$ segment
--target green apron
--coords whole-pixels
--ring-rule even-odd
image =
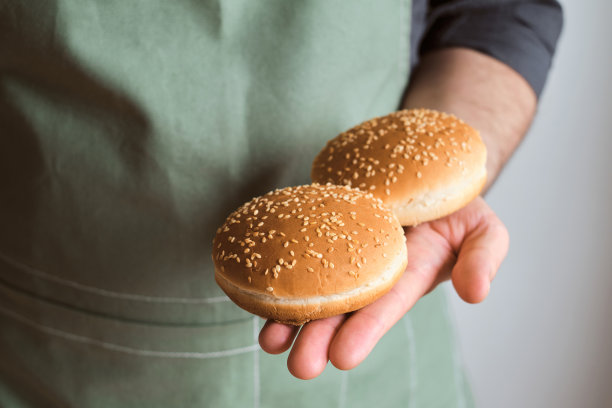
[[[366,362],[348,373],[330,367],[316,380],[299,381],[288,374],[284,356],[267,356],[256,343],[262,321],[231,304],[214,282],[210,256],[213,233],[229,212],[251,197],[277,187],[307,183],[311,161],[327,139],[365,119],[397,109],[408,77],[410,1],[346,1],[50,0],[35,2],[2,0],[0,8],[0,407],[398,407],[471,406],[471,400],[455,349],[444,297],[438,290],[425,298],[380,342]]]

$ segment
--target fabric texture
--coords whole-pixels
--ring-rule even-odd
[[[414,16],[413,21],[413,37],[417,37],[421,47],[413,49],[413,64],[420,55],[439,49],[450,47],[464,47],[473,49],[493,57],[505,63],[525,78],[538,96],[543,90],[563,24],[562,6],[556,1],[551,0],[416,0],[413,3]]]
[[[367,2],[289,1],[198,1],[52,0],[36,3],[6,0],[0,3],[0,298],[0,406],[5,407],[328,407],[471,406],[472,402],[454,341],[442,291],[428,295],[383,339],[363,365],[347,373],[330,366],[316,381],[298,381],[287,372],[284,356],[265,355],[256,343],[261,320],[234,306],[215,284],[210,256],[212,236],[227,214],[244,201],[277,187],[307,183],[311,160],[328,139],[365,119],[396,110],[409,74],[410,1]]]

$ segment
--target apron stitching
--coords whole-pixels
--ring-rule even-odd
[[[406,315],[403,320],[406,336],[407,334],[408,346],[409,370],[409,396],[408,407],[414,407],[416,406],[414,398],[417,392],[417,365],[416,356],[417,356],[415,340],[415,333],[410,315]]]
[[[399,38],[398,66],[399,72],[403,75],[409,71],[409,63],[408,59],[410,58],[410,31],[408,26],[406,17],[406,7],[405,0],[400,0],[399,7],[399,11],[398,15],[400,20],[399,24],[400,40]]]
[[[346,405],[347,394],[348,382],[348,371],[342,371],[341,376],[340,393],[338,407],[340,408],[344,408]]]
[[[259,350],[255,350],[254,355],[254,405],[253,403],[254,408],[260,408],[260,371]],[[253,320],[253,339],[258,345],[258,331],[259,333],[258,317],[254,315]]]
[[[209,359],[236,355],[260,350],[259,349],[259,344],[255,344],[243,347],[225,350],[209,352],[190,352],[160,351],[139,349],[106,342],[88,337],[75,334],[39,324],[21,315],[0,306],[0,313],[31,327],[48,334],[68,340],[91,345],[113,351],[140,356],[172,358],[193,359]]]
[[[457,403],[458,408],[466,408],[466,402],[465,387],[463,381],[463,373],[462,368],[463,366],[460,351],[460,346],[457,340],[453,344],[453,377],[456,390],[459,396]],[[455,316],[451,309],[451,304],[448,300],[443,310],[446,319],[452,327],[454,332],[457,333],[456,322]]]
[[[103,296],[128,300],[157,303],[203,304],[209,304],[229,301],[228,296],[222,296],[203,298],[160,297],[142,295],[111,291],[104,289],[86,285],[73,281],[60,278],[16,260],[1,252],[0,253],[0,259],[12,266],[37,277],[70,287],[79,290],[92,293]]]

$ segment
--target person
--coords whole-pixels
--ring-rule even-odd
[[[214,283],[210,251],[215,229],[230,211],[251,197],[278,187],[307,183],[311,160],[329,138],[362,121],[404,107],[426,107],[453,113],[479,129],[488,149],[489,186],[495,179],[529,127],[549,69],[562,24],[562,11],[557,1],[468,1],[300,2],[186,1],[108,2],[51,0],[34,4],[8,0],[0,6],[0,338],[0,407],[135,407],[470,406],[474,403],[456,350],[443,292],[433,288],[448,278],[465,302],[482,302],[508,247],[506,228],[481,197],[446,218],[406,230],[409,265],[402,279],[387,296],[355,313],[307,323],[300,330],[254,317],[234,306]],[[278,353],[288,350],[289,375]]]

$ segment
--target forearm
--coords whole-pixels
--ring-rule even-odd
[[[491,185],[524,136],[534,116],[537,101],[535,93],[524,78],[508,66],[490,57],[475,51],[463,48],[450,48],[429,53],[423,57],[413,75],[403,102],[403,108],[430,108],[454,114],[479,130],[488,151],[487,164],[488,178],[486,188]]]

